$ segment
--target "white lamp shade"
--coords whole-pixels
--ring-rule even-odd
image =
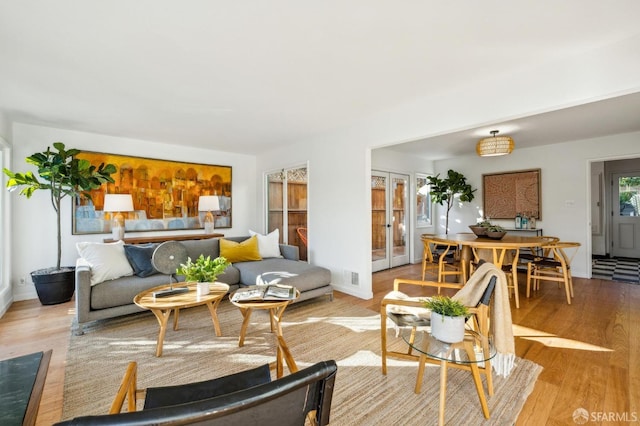
[[[220,209],[219,196],[200,196],[198,203],[198,211],[219,211]]]
[[[129,194],[106,194],[104,202],[104,212],[123,212],[134,211],[132,196]]]

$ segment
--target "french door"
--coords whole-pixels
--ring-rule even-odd
[[[635,171],[624,173],[612,173],[612,240],[611,255],[615,257],[623,257],[640,258],[640,171]]]
[[[371,180],[371,191],[372,243],[372,271],[374,272],[409,263],[409,245],[408,236],[410,235],[408,206],[409,182],[409,176],[400,174],[376,171],[372,171]]]
[[[307,166],[294,167],[267,174],[267,232],[279,229],[280,243],[298,246],[301,260],[307,260],[307,241],[306,237],[307,227]]]

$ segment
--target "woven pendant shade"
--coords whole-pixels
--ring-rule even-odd
[[[495,130],[490,132],[493,136],[482,139],[477,143],[476,149],[478,156],[497,156],[510,154],[513,150],[515,145],[513,139],[508,136],[496,136],[499,131]]]

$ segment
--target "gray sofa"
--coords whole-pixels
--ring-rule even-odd
[[[76,334],[83,334],[83,324],[93,321],[117,317],[142,311],[133,301],[134,296],[143,290],[169,283],[170,277],[159,273],[144,277],[135,275],[127,276],[91,285],[91,267],[84,258],[78,258],[76,265],[76,289],[75,294],[76,316],[75,320]],[[276,282],[295,286],[300,292],[300,296],[295,302],[326,295],[332,300],[331,273],[328,269],[299,261],[298,247],[280,244],[281,258],[265,258],[259,261],[237,262],[228,267],[223,274],[218,277],[217,281],[229,284],[231,292],[242,286]],[[186,247],[189,258],[196,259],[201,254],[214,258],[219,256],[219,238],[179,241]],[[229,237],[225,239],[241,242],[250,237]]]

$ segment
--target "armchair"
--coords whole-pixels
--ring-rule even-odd
[[[317,363],[309,367],[271,382],[268,365],[207,381],[183,385],[146,389],[145,408],[141,411],[135,411],[137,396],[145,394],[144,390],[136,388],[137,366],[133,361],[128,367],[111,409],[111,414],[79,417],[59,423],[57,425],[158,425],[181,424],[242,425],[259,423],[263,426],[303,426],[306,418],[312,425],[320,426],[328,424],[337,366],[334,360]],[[124,400],[128,399],[128,412],[120,413]]]

